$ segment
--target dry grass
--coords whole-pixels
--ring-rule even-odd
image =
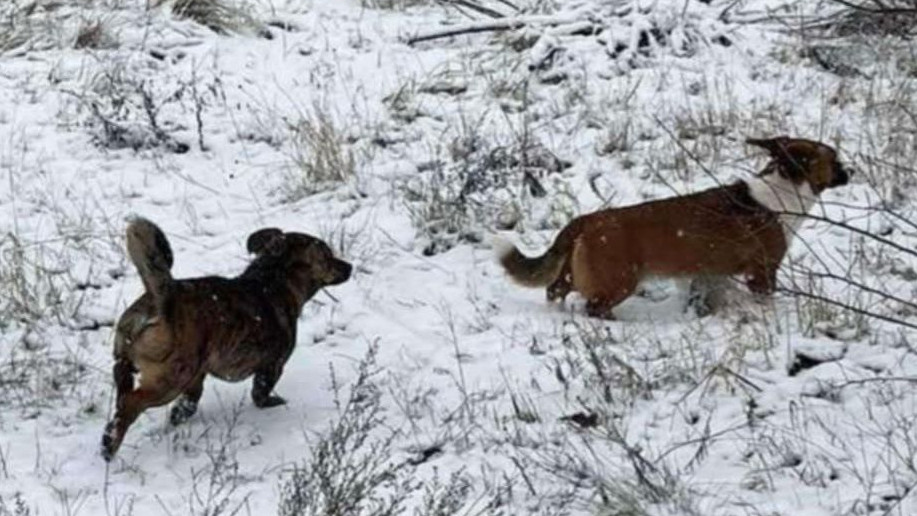
[[[292,134],[288,148],[289,157],[292,163],[292,170],[288,171],[288,180],[285,188],[289,200],[295,200],[319,192],[327,190],[352,179],[356,176],[356,160],[344,135],[327,110],[317,104],[311,112],[289,128]]]
[[[258,29],[260,25],[255,18],[250,5],[244,0],[174,0],[172,7],[172,12],[177,18],[189,19],[214,31],[219,34],[226,35],[234,33],[243,33]]]

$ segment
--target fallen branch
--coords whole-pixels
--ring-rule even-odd
[[[496,20],[454,26],[443,30],[416,35],[405,40],[406,44],[411,45],[421,42],[467,34],[486,32],[494,32],[514,30],[530,25],[539,24],[556,26],[557,25],[573,23],[582,20],[572,19],[568,17],[533,16],[526,17],[504,18]]]

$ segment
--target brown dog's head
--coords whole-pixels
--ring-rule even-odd
[[[276,228],[264,228],[249,235],[246,245],[248,251],[258,257],[259,269],[271,269],[283,272],[292,281],[303,284],[311,283],[317,289],[326,286],[341,284],[349,279],[352,271],[352,265],[333,256],[333,252],[325,242],[308,234],[292,232],[284,232]]]
[[[803,181],[807,181],[815,194],[821,193],[824,189],[848,184],[851,172],[839,162],[836,150],[825,144],[816,141],[779,136],[774,138],[766,139],[747,138],[746,143],[766,149],[777,167],[776,171],[784,177],[798,184]]]

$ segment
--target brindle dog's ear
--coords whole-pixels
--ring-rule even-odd
[[[248,252],[257,255],[270,254],[275,255],[280,253],[284,246],[283,246],[285,239],[284,234],[280,229],[274,228],[264,228],[253,233],[248,237],[246,245]]]
[[[786,136],[777,136],[779,137],[765,139],[747,138],[745,143],[765,149],[771,156],[775,160],[781,165],[781,170],[786,177],[797,182],[805,179],[808,163],[807,157],[795,151],[800,149],[793,149],[792,140]]]

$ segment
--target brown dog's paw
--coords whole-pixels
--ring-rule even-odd
[[[546,297],[549,302],[554,302],[558,301],[562,304],[564,303],[567,296],[572,290],[572,284],[566,281],[558,280],[547,287],[546,292]]]
[[[275,395],[270,395],[265,398],[259,399],[254,400],[255,406],[259,408],[269,408],[287,404],[285,399],[279,396]]]
[[[611,321],[617,320],[616,319],[612,312],[612,307],[609,302],[602,300],[595,299],[587,301],[586,308],[587,315],[591,317],[599,318]]]

